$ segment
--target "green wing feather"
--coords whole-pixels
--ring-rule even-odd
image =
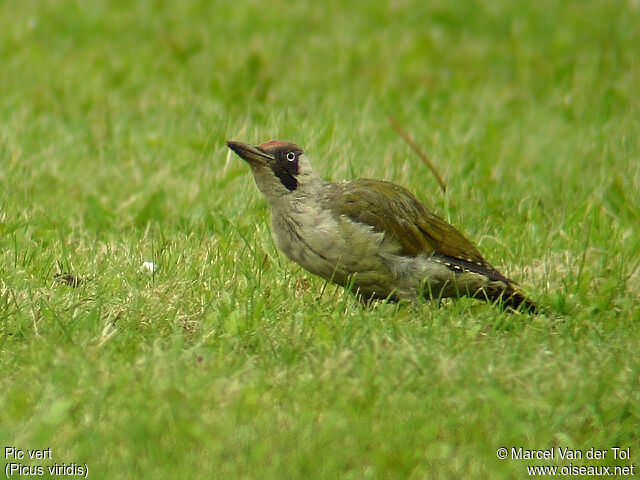
[[[443,219],[426,208],[406,189],[390,182],[371,179],[357,179],[352,181],[332,184],[333,190],[328,198],[332,199],[330,207],[339,215],[343,215],[354,221],[370,225],[377,231],[381,232],[402,246],[401,255],[412,256],[423,254],[438,254],[479,266],[489,273],[505,278],[485,260],[475,246],[459,231]]]

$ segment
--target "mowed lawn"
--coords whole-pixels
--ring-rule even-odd
[[[24,1],[0,2],[0,447],[11,478],[56,465],[88,470],[88,478],[526,478],[528,466],[627,466],[640,463],[640,9],[639,1],[328,1],[324,2],[190,1]],[[246,164],[225,148],[226,139],[258,143],[282,138],[300,144],[324,179],[384,178],[403,185],[472,238],[489,261],[515,280],[545,310],[542,315],[511,314],[475,300],[428,302],[414,309],[404,304],[361,305],[353,295],[310,275],[279,253],[270,235],[269,213]],[[428,168],[389,124],[392,115],[432,160],[448,186],[444,195]],[[512,448],[529,449],[571,448],[586,454],[582,459],[512,459]],[[591,447],[608,451],[603,460],[585,458]],[[614,458],[612,447],[629,448],[630,458]],[[500,447],[508,448],[507,460],[496,456]],[[28,458],[38,448],[44,458]]]

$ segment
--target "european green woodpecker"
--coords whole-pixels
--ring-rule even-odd
[[[336,284],[350,286],[363,299],[380,299],[416,301],[422,297],[430,299],[467,296],[494,302],[506,308],[535,312],[536,305],[516,289],[515,282],[503,275],[486,261],[475,246],[450,224],[427,208],[403,187],[383,180],[363,179],[332,183],[323,181],[312,169],[301,148],[290,142],[272,141],[256,146],[229,140],[227,146],[249,164],[258,187],[270,205],[272,230],[277,247],[289,258],[310,272]]]

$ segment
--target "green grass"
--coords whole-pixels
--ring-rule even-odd
[[[0,447],[51,448],[53,461],[21,461],[26,465],[87,464],[90,478],[523,478],[533,461],[496,459],[498,447],[631,448],[631,459],[598,461],[602,466],[640,463],[640,100],[640,7],[637,1],[351,2],[82,2],[0,2]],[[366,308],[349,294],[306,273],[279,254],[270,236],[269,214],[246,165],[225,149],[225,139],[257,142],[285,138],[303,146],[320,174],[335,181],[361,175],[400,183],[471,236],[490,262],[518,281],[548,312],[541,316],[513,315],[473,300],[425,304],[418,309],[382,303]],[[449,190],[444,197],[428,169],[389,125],[390,113],[416,139],[444,176]],[[76,289],[53,281],[59,272],[70,272],[85,280]],[[145,260],[158,265],[154,274],[139,270]]]

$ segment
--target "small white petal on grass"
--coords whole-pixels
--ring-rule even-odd
[[[148,261],[144,261],[140,268],[141,272],[150,273],[155,273],[157,269],[157,267],[155,263]]]

